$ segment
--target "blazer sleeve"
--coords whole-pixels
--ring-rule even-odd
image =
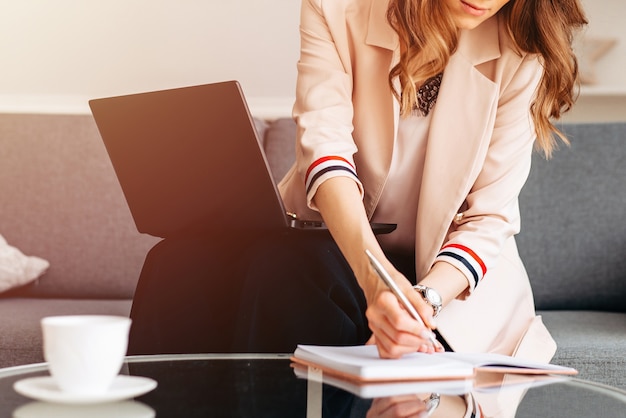
[[[297,65],[298,71],[294,117],[297,123],[296,162],[297,172],[305,186],[308,207],[317,210],[311,202],[320,184],[331,177],[346,176],[355,180],[363,196],[363,187],[358,178],[354,158],[357,148],[352,136],[353,127],[352,82],[352,65],[349,49],[349,37],[345,22],[346,16],[340,0],[332,2],[327,7],[322,0],[302,0],[300,29],[301,41],[301,49],[300,58]]]
[[[470,294],[497,261],[506,241],[520,230],[520,215],[518,203],[518,196],[529,175],[534,142],[536,138],[534,127],[530,113],[530,108],[542,75],[542,69],[536,57],[531,55],[527,55],[510,78],[509,82],[501,88],[495,122],[488,150],[482,167],[465,201],[463,211],[454,222],[446,242],[437,256],[436,261],[445,261],[454,265],[467,276]]]

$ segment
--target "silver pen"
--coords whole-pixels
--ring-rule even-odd
[[[400,289],[396,283],[378,260],[374,256],[367,248],[365,251],[374,269],[378,275],[394,294],[403,306],[415,320],[417,320],[422,326],[426,327],[425,323],[415,308],[410,302],[404,293]],[[432,330],[429,334],[429,338],[434,347],[438,347],[440,345],[437,341]]]

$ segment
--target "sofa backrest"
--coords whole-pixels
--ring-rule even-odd
[[[294,163],[295,159],[296,125],[293,119],[289,118],[282,118],[273,121],[265,126],[262,133],[264,151],[270,167],[274,180],[278,183],[284,176]],[[257,131],[259,127],[257,123]]]
[[[137,232],[122,192],[92,117],[88,115],[56,115],[0,114],[0,233],[11,244],[26,254],[42,257],[50,262],[50,269],[39,281],[11,294],[21,296],[93,298],[131,298],[146,254],[158,239]]]
[[[561,127],[571,142],[571,147],[561,146],[547,162],[538,152],[533,157],[533,165],[530,176],[520,195],[522,218],[521,232],[517,238],[520,253],[531,280],[538,309],[582,309],[626,312],[626,123],[602,124],[566,124]]]

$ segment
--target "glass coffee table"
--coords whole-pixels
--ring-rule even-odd
[[[25,418],[42,417],[113,417],[117,418],[180,417],[356,417],[379,416],[378,411],[400,411],[401,402],[418,401],[432,408],[432,416],[451,417],[457,416],[536,417],[568,417],[577,416],[611,418],[623,418],[626,414],[626,392],[577,379],[561,378],[532,387],[511,385],[502,390],[490,385],[475,389],[470,382],[466,387],[467,393],[459,393],[459,388],[435,382],[409,388],[400,386],[389,392],[389,387],[349,387],[338,382],[316,370],[294,369],[287,354],[268,355],[256,354],[205,354],[201,355],[167,355],[128,357],[121,374],[150,377],[158,382],[157,388],[137,398],[99,405],[60,405],[33,400],[19,395],[13,388],[14,383],[26,378],[48,375],[46,364],[27,365],[0,370],[0,416]],[[453,404],[462,406],[456,409],[447,409]],[[396,404],[396,409],[388,407]]]

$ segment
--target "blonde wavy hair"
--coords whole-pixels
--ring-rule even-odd
[[[569,144],[567,138],[551,122],[570,110],[576,99],[578,83],[578,63],[572,48],[574,33],[588,23],[579,0],[509,0],[498,13],[503,17],[512,40],[519,51],[539,55],[544,71],[530,110],[537,137],[537,146],[548,158],[557,145],[556,137]],[[393,87],[393,80],[399,77],[401,92],[393,91],[400,102],[402,115],[408,115],[413,109],[417,100],[417,91],[424,82],[442,72],[458,46],[458,31],[445,3],[440,0],[391,0],[386,17],[400,38],[401,50],[399,63],[390,71],[389,82]]]

